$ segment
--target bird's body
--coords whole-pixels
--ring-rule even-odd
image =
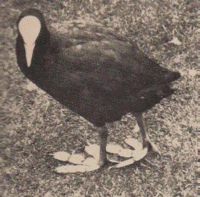
[[[172,72],[162,67],[139,50],[137,45],[124,36],[117,34],[101,25],[96,23],[85,24],[78,21],[74,21],[66,22],[64,28],[58,29],[52,28],[51,32],[47,29],[43,18],[40,12],[34,9],[29,9],[22,13],[18,21],[19,24],[22,18],[31,15],[37,17],[41,24],[41,30],[35,42],[35,46],[30,65],[27,64],[24,41],[20,33],[17,38],[16,49],[18,65],[27,78],[68,108],[80,115],[98,127],[103,127],[105,123],[120,120],[122,116],[129,112],[136,113],[141,113],[159,103],[161,99],[171,95],[174,91],[169,87],[170,83],[180,77],[179,72]]]

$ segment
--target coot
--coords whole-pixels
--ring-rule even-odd
[[[16,52],[18,65],[25,76],[55,99],[87,120],[97,127],[100,137],[100,149],[99,166],[105,165],[106,159],[106,144],[108,132],[105,123],[120,120],[122,116],[129,112],[135,116],[141,131],[144,147],[148,147],[156,151],[155,145],[150,141],[143,122],[142,113],[161,101],[161,99],[169,96],[175,92],[170,87],[170,83],[180,78],[180,72],[172,72],[167,69],[162,67],[153,60],[149,58],[138,48],[136,44],[124,36],[116,33],[110,29],[92,21],[88,23],[79,20],[67,21],[62,26],[52,27],[48,30],[42,13],[36,9],[27,9],[21,13],[17,22],[18,31],[18,35],[16,43]]]

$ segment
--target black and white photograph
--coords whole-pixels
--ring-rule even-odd
[[[197,43],[199,31],[197,19],[198,13],[198,4],[197,0],[41,0],[2,0],[0,7],[0,132],[1,138],[0,171],[1,180],[0,187],[0,196],[5,197],[194,197],[200,195],[198,188],[198,177],[200,172],[198,162],[198,123],[197,119],[198,111],[198,50]]]

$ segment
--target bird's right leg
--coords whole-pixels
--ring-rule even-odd
[[[99,134],[100,142],[100,151],[98,163],[101,167],[102,166],[107,163],[106,148],[107,143],[108,131],[106,126],[105,125],[101,127],[100,127],[97,129]]]

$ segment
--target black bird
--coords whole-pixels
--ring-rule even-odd
[[[27,9],[21,13],[17,22],[18,34],[16,45],[17,62],[24,75],[39,87],[61,103],[95,125],[100,135],[100,147],[99,166],[105,165],[106,160],[106,145],[108,132],[105,123],[120,120],[122,116],[129,112],[135,116],[141,131],[143,142],[143,146],[156,150],[155,145],[150,141],[143,122],[142,113],[161,101],[161,99],[169,96],[175,92],[170,87],[170,83],[180,78],[180,72],[172,72],[167,69],[160,66],[153,60],[149,58],[138,48],[136,44],[124,36],[116,33],[100,24],[93,22],[88,24],[83,21],[76,20],[72,21],[67,21],[63,27],[51,28],[51,32],[47,29],[43,15],[38,9]]]

